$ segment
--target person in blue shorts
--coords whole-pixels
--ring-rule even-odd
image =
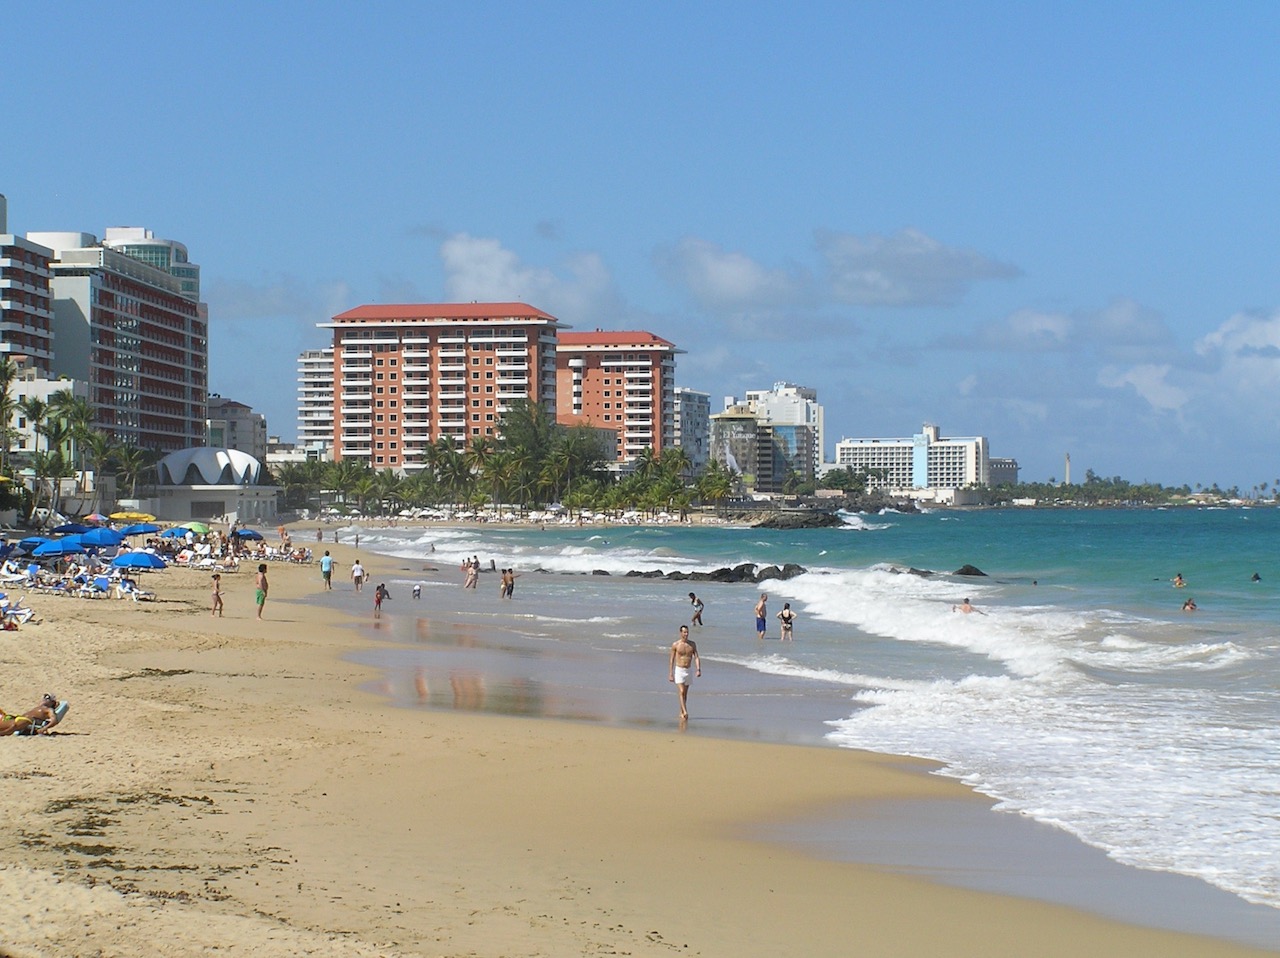
[[[755,607],[756,625],[759,640],[764,640],[767,627],[767,594],[762,593]]]

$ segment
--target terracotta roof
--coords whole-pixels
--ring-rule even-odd
[[[574,332],[560,331],[557,337],[557,347],[589,346],[644,347],[648,346],[674,348],[674,344],[647,331],[595,331]]]
[[[334,316],[334,321],[438,319],[488,319],[523,318],[557,322],[556,318],[545,312],[521,302],[506,302],[502,303],[468,303],[454,304],[442,303],[420,304],[379,304],[363,305]]]

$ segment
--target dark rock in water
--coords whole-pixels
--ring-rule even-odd
[[[683,580],[691,577],[691,573],[687,573],[677,570],[666,574],[666,578],[669,580]]]
[[[753,528],[761,528],[783,530],[836,527],[844,524],[841,518],[832,513],[814,510],[803,510],[773,513],[762,520],[753,524]]]
[[[607,570],[593,570],[591,574],[598,576],[609,576],[610,574]]]
[[[937,574],[930,570],[923,570],[911,567],[906,570],[907,574],[915,575],[921,577],[929,577]]]
[[[625,577],[639,577],[643,575],[642,571],[635,570],[631,570],[625,573]]]
[[[779,578],[786,580],[806,573],[807,569],[799,564],[793,563],[785,563]]]
[[[972,565],[966,564],[954,572],[953,575],[966,576],[985,577],[986,573]]]
[[[769,565],[759,570],[754,577],[754,581],[761,582],[771,579],[776,579],[781,578],[781,570],[775,565]]]
[[[641,573],[641,577],[648,578],[662,578],[664,573],[660,570],[649,570]]]
[[[687,579],[694,581],[711,581],[713,577],[713,573],[698,571],[689,574]]]
[[[735,582],[751,582],[755,581],[755,572],[756,566],[752,563],[744,563],[734,567],[730,571],[730,578],[726,581]]]

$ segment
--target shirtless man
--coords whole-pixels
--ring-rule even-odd
[[[48,734],[66,714],[66,706],[51,694],[43,695],[42,704],[20,715],[11,715],[0,709],[0,736],[16,734]]]
[[[966,614],[976,612],[983,615],[987,614],[971,604],[970,598],[966,597],[960,605],[953,605],[953,611],[957,611]]]
[[[759,599],[755,607],[756,625],[759,640],[764,640],[767,626],[767,594],[761,594]]]
[[[695,670],[694,675],[700,677],[700,658],[696,645],[689,637],[689,626],[682,625],[679,630],[679,638],[671,647],[669,663],[669,680],[677,685],[682,720],[688,720],[687,703],[688,688],[691,681],[690,670],[691,665]]]

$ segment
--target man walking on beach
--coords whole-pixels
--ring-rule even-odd
[[[762,593],[755,607],[756,625],[759,640],[764,640],[767,627],[767,594]]]
[[[326,550],[320,561],[320,568],[324,584],[325,590],[332,590],[331,577],[332,579],[333,559],[329,550]]]
[[[351,571],[351,577],[355,587],[355,591],[361,592],[363,583],[365,576],[365,572],[358,558],[353,564]]]
[[[681,625],[679,631],[679,637],[671,648],[669,662],[669,680],[677,685],[680,705],[680,716],[683,721],[688,719],[687,702],[688,687],[691,681],[690,668],[694,668],[694,675],[700,677],[700,658],[696,645],[689,637],[689,626]]]

